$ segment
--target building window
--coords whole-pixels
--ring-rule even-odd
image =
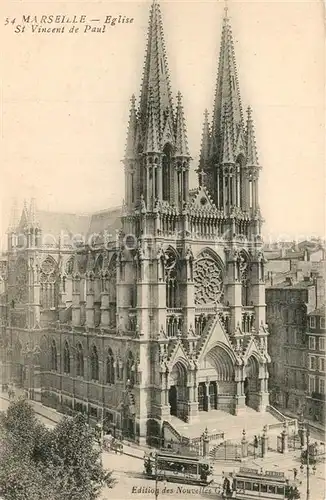
[[[64,345],[64,366],[64,373],[69,374],[70,372],[70,352],[67,340]]]
[[[316,348],[316,340],[314,336],[309,336],[309,349],[311,350],[315,350]]]
[[[310,327],[311,329],[315,329],[316,327],[316,320],[315,316],[311,316],[310,319]]]
[[[319,393],[321,394],[325,394],[325,379],[319,379]]]
[[[76,375],[79,376],[84,376],[84,362],[83,349],[81,344],[78,344],[77,348],[76,365]]]
[[[319,339],[319,350],[321,351],[325,351],[325,338],[321,337]]]
[[[312,370],[316,370],[316,360],[315,356],[310,356],[309,361],[309,369]]]
[[[126,365],[126,378],[127,382],[129,379],[130,384],[133,386],[135,381],[134,378],[134,358],[132,352],[129,351],[127,358]]]
[[[315,392],[316,381],[315,377],[310,376],[309,379],[309,393]]]
[[[106,380],[108,384],[114,384],[115,382],[114,363],[114,358],[112,350],[109,347],[108,351],[107,362],[107,375]]]
[[[320,327],[321,329],[325,329],[325,317],[320,317]]]
[[[95,345],[94,345],[91,352],[91,379],[97,381],[99,380],[99,363],[97,350]]]
[[[51,370],[57,371],[57,350],[55,340],[52,341],[51,350]]]
[[[324,357],[320,357],[319,360],[319,369],[321,372],[325,372],[325,359]]]

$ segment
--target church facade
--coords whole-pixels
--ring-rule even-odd
[[[124,160],[125,178],[125,200],[122,208],[108,210],[88,216],[53,214],[38,210],[33,200],[25,206],[19,218],[13,213],[8,235],[7,264],[1,268],[6,290],[2,297],[2,380],[12,380],[27,390],[29,397],[65,411],[69,409],[87,412],[91,420],[102,419],[123,435],[140,442],[175,417],[191,424],[199,419],[202,412],[223,411],[238,415],[247,406],[263,412],[268,404],[268,373],[267,330],[265,319],[264,259],[261,234],[262,219],[259,206],[259,166],[251,108],[243,115],[230,21],[226,10],[223,23],[215,101],[210,120],[206,110],[204,120],[197,189],[189,190],[190,155],[181,93],[177,93],[176,106],[172,104],[167,57],[164,46],[162,17],[159,4],[155,0],[151,6],[144,72],[139,101],[132,97]]]

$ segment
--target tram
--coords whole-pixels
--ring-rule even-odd
[[[288,498],[289,490],[291,490],[292,498],[300,498],[296,485],[289,482],[286,478],[283,472],[273,471],[267,471],[261,472],[257,469],[241,468],[238,472],[224,479],[223,488],[223,498],[228,499],[234,498],[238,500],[284,500]]]
[[[183,456],[161,451],[156,453],[151,453],[144,456],[144,472],[147,477],[152,479],[161,480],[206,486],[212,482],[208,479],[212,472],[212,468],[210,465],[209,461],[202,458]]]

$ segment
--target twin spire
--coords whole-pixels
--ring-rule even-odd
[[[164,40],[162,17],[159,2],[154,0],[151,6],[145,62],[138,109],[137,110],[135,97],[132,96],[126,149],[125,160],[136,160],[140,154],[164,154],[164,148],[168,143],[172,148],[174,158],[181,157],[190,160],[185,121],[181,95],[178,92],[176,109],[173,105],[170,83],[170,78]],[[216,191],[216,199],[219,187],[210,185],[215,177],[214,171],[222,166],[235,164],[241,156],[241,165],[252,168],[259,167],[251,108],[248,109],[246,124],[244,120],[236,64],[233,36],[227,6],[224,14],[214,105],[211,123],[209,123],[208,112],[205,111],[199,166],[200,185],[205,177],[209,188]]]
[[[251,108],[248,107],[246,125],[244,122],[236,62],[232,30],[228,13],[228,9],[226,4],[223,22],[215,97],[211,126],[209,122],[207,109],[205,112],[202,136],[202,142],[198,172],[215,169],[220,165],[234,164],[241,154],[247,166],[258,166],[258,158],[255,143],[255,135]]]

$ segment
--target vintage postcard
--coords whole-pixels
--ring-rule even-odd
[[[188,498],[285,499],[320,500],[325,497],[325,135],[325,49],[324,6],[321,0],[170,0],[65,0],[2,0],[0,7],[1,74],[0,223],[0,498],[5,500],[184,499]]]

